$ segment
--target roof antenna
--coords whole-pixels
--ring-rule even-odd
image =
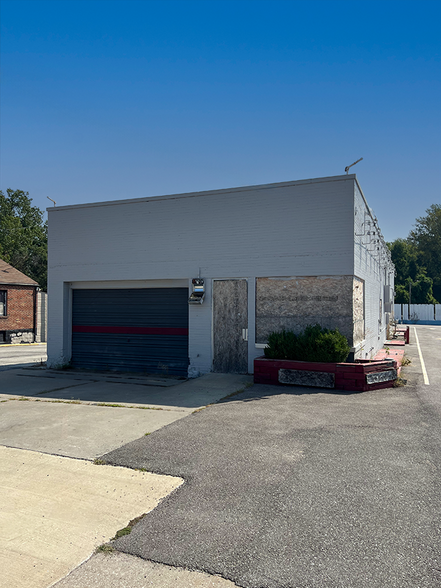
[[[362,160],[363,160],[363,157],[359,159],[352,164],[346,167],[345,166],[345,171],[347,175],[348,173],[349,169],[356,164]]]
[[[49,197],[46,197],[54,203],[54,206],[56,206],[56,201]]]

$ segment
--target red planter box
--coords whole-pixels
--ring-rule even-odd
[[[334,374],[334,390],[365,391],[389,387],[393,387],[398,366],[395,360],[374,361],[364,360],[357,360],[353,363],[324,363],[287,360],[276,360],[268,359],[263,356],[254,360],[254,383],[278,385],[291,385],[279,382],[279,370],[294,370],[296,374],[300,372],[318,372],[324,374]],[[381,372],[388,372],[384,376],[395,375],[392,380],[384,381],[373,381],[369,383],[369,379],[381,378]],[[317,384],[302,384],[297,385],[317,386]],[[329,389],[329,386],[318,386],[324,389]],[[390,370],[395,370],[395,374],[389,374]],[[306,382],[309,376],[305,373]]]

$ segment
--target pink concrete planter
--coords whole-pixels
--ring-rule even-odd
[[[365,391],[393,386],[397,376],[398,363],[394,360],[371,361],[367,360],[357,360],[353,363],[325,363],[288,360],[276,360],[268,359],[263,356],[254,360],[254,382],[263,384],[280,385],[310,386],[328,389],[351,391]]]

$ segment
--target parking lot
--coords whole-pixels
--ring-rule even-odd
[[[60,582],[60,588],[95,586],[99,588],[146,585],[179,587],[235,585],[247,588],[350,587],[438,588],[441,577],[439,524],[441,490],[440,486],[441,372],[440,367],[441,327],[413,326],[406,354],[412,362],[401,373],[407,385],[357,394],[308,388],[286,388],[258,385],[246,388],[251,378],[230,381],[213,378],[211,392],[204,378],[162,388],[163,405],[150,404],[147,393],[140,405],[151,409],[105,406],[104,390],[107,386],[110,404],[117,404],[118,390],[139,395],[139,383],[106,381],[107,376],[86,383],[74,374],[54,374],[37,370],[8,370],[0,373],[2,389],[15,386],[14,393],[4,395],[0,408],[0,443],[9,450],[53,458],[58,451],[68,462],[86,461],[94,471],[148,472],[176,480],[175,490],[166,497],[125,535],[113,544],[116,551],[106,560],[99,553],[74,570],[81,558],[69,564],[73,572]],[[147,421],[136,424],[140,414],[168,412],[174,421],[154,429]],[[26,534],[34,549],[17,548],[38,559],[38,535],[30,531]],[[58,548],[73,552],[68,543],[77,541],[67,533]],[[5,538],[0,548],[5,566],[18,557],[5,554]],[[7,518],[15,508],[16,524],[23,512],[13,503],[7,505]],[[23,520],[40,524],[45,511],[35,517],[25,514]],[[242,388],[242,392],[210,405],[218,399]],[[198,570],[199,576],[184,576],[186,570]],[[113,525],[128,524],[127,515]],[[1,494],[11,495],[12,482]],[[95,456],[106,466],[93,466]],[[63,499],[69,503],[69,494],[63,488]],[[8,470],[3,459],[2,479]],[[152,398],[161,393],[152,386]],[[120,508],[107,504],[101,510]],[[53,471],[64,472],[61,464]],[[34,586],[49,586],[35,581]]]

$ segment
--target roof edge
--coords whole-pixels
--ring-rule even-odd
[[[131,203],[136,203],[185,198],[189,198],[238,192],[261,190],[272,188],[282,188],[291,186],[339,181],[356,180],[358,187],[359,185],[355,174],[346,174],[342,175],[283,182],[219,189],[215,190],[202,191],[164,195],[154,196],[147,196],[139,198],[135,198],[78,204],[49,207],[46,209],[48,213],[52,213],[63,210],[78,208],[89,208],[93,207],[121,205]]]
[[[2,282],[0,279],[0,288],[5,288],[11,286],[26,286],[34,288],[38,288],[39,286],[40,285],[36,282],[32,283],[28,283],[20,282],[22,283],[14,282]]]

